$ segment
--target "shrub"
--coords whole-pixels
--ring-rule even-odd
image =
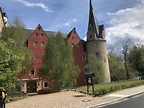
[[[144,84],[144,80],[133,80],[135,81],[131,81],[119,82],[115,82],[104,84],[96,85],[94,86],[95,92],[94,90],[95,94],[94,92],[95,96],[97,96],[102,95],[113,92],[119,90],[128,88],[137,86],[142,85]],[[78,88],[77,91],[79,91],[84,92],[86,89],[86,87],[80,87],[82,88]],[[89,90],[92,95],[91,91],[92,93],[92,88],[89,89]]]

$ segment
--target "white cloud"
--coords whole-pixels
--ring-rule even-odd
[[[106,28],[106,39],[109,46],[119,46],[122,41],[123,41],[128,37],[133,39],[135,43],[143,43],[144,45],[144,19],[143,21],[144,17],[144,0],[138,0],[138,4],[134,7],[133,8],[129,8],[117,11],[118,12],[112,13],[108,13],[108,14],[110,17],[110,21],[107,23],[111,26],[108,28]]]
[[[39,7],[43,9],[44,11],[49,12],[54,12],[51,10],[49,10],[47,6],[46,6],[42,3],[34,3],[23,0],[14,0],[20,2],[26,6],[31,7]]]
[[[73,20],[68,20],[68,21],[60,25],[55,26],[57,27],[70,27],[72,23],[77,22],[77,19],[71,19]]]

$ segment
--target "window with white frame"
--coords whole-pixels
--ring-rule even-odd
[[[44,84],[43,87],[45,88],[49,87],[49,85],[48,81],[46,81],[42,84]]]
[[[41,37],[45,36],[43,35],[45,34],[41,33]]]
[[[34,42],[34,46],[37,46],[38,44],[38,42]]]
[[[32,76],[36,73],[35,72],[34,68],[31,68],[29,74],[31,76]]]
[[[36,55],[32,54],[32,60],[35,60],[35,56]]]
[[[45,46],[45,43],[43,42],[41,42],[41,46]]]
[[[38,36],[38,33],[36,33],[35,36]]]

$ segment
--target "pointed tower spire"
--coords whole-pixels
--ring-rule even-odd
[[[90,4],[89,15],[89,20],[88,27],[88,31],[92,29],[96,35],[97,39],[99,36],[99,26],[94,14],[94,11],[92,5],[92,0],[90,0]]]

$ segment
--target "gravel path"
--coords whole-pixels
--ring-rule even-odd
[[[96,105],[102,103],[103,103],[114,100],[115,99],[117,99],[117,97],[110,97],[112,98],[104,96],[102,97],[95,97],[89,96],[85,94],[81,94],[73,91],[64,91],[66,92],[61,92],[49,94],[42,95],[28,96],[27,98],[17,101],[9,103],[6,104],[6,108],[88,108],[88,106],[91,106]]]

